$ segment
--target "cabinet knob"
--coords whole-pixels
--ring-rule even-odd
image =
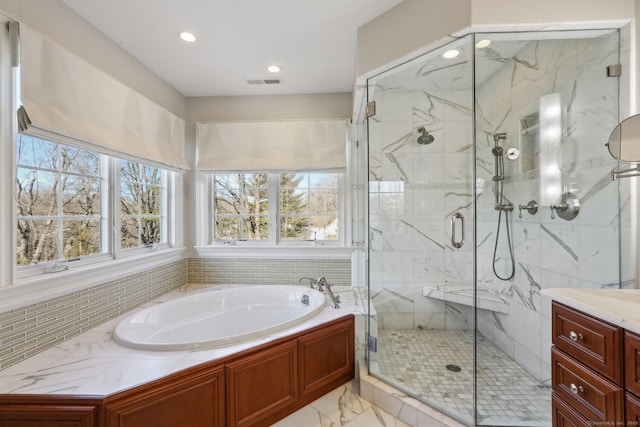
[[[576,386],[574,383],[570,384],[570,388],[572,393],[577,395],[579,393],[584,392],[584,388],[581,386]]]
[[[569,335],[570,339],[575,342],[579,340],[579,339],[581,340],[583,339],[583,335],[575,332],[573,331],[571,331]]]

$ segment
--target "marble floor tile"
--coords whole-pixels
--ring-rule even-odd
[[[273,427],[393,427],[403,427],[408,425],[376,407],[366,400],[356,394],[351,383],[349,383],[334,390],[271,426]]]

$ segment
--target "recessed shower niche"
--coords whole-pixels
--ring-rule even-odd
[[[525,173],[539,170],[539,154],[540,150],[539,141],[539,114],[536,112],[522,117],[519,122],[520,127],[519,132],[519,149],[520,153],[519,160],[519,173]]]
[[[608,178],[616,164],[603,147],[618,119],[618,79],[607,77],[606,66],[619,62],[619,34],[617,30],[551,32],[471,34],[367,79],[367,102],[375,102],[376,113],[359,124],[368,141],[359,153],[367,162],[368,213],[367,262],[370,309],[368,334],[377,339],[377,350],[367,353],[370,374],[464,423],[471,425],[551,426],[550,314],[540,296],[540,289],[555,287],[620,287],[618,186]],[[544,196],[542,143],[552,137],[555,142],[552,167],[554,192]],[[581,204],[580,215],[570,221],[554,216],[568,191],[576,194]],[[553,101],[557,113],[549,123],[547,101]],[[433,139],[428,145],[417,142],[425,129]],[[456,48],[460,54],[453,59],[442,54]],[[476,40],[491,40],[479,46]]]

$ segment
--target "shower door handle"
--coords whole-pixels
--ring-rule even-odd
[[[461,213],[457,212],[452,215],[451,222],[451,243],[453,247],[459,249],[464,245],[465,241],[465,232],[464,217]],[[460,218],[462,236],[460,241],[456,241],[456,220]]]

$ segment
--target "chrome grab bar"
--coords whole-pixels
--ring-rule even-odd
[[[459,249],[464,245],[465,241],[465,234],[464,217],[461,213],[457,212],[452,215],[451,222],[451,243],[453,247]],[[460,219],[462,236],[460,241],[456,242],[456,229],[455,224],[457,219]]]

